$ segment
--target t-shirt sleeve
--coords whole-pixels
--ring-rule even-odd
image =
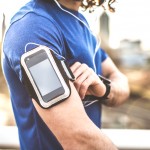
[[[63,40],[62,35],[60,30],[55,23],[51,20],[37,15],[33,13],[32,13],[23,17],[22,19],[15,22],[11,25],[6,34],[5,40],[4,43],[4,51],[8,58],[11,65],[11,66],[16,73],[19,77],[21,80],[22,78],[22,76],[20,64],[20,59],[23,53],[24,55],[25,51],[28,51],[38,46],[39,45],[44,45],[50,48],[56,52],[60,55],[62,55],[63,49],[64,43],[63,45]]]
[[[101,62],[103,62],[108,56],[108,55],[101,47]]]

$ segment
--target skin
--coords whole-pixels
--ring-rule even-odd
[[[99,96],[99,97],[103,96],[106,90],[106,87],[105,86],[99,78],[92,69],[87,66],[86,64],[82,64],[78,62],[77,62],[71,66],[71,69],[76,79],[74,83],[75,87],[79,94],[81,99],[84,99],[85,95],[90,95]]]
[[[32,101],[37,111],[50,130],[52,131],[62,146],[64,150],[104,150],[117,150],[116,146],[115,146],[107,136],[103,134],[101,130],[97,127],[94,124],[87,115],[85,111],[82,103],[82,99],[87,95],[103,96],[106,90],[105,86],[97,76],[94,71],[85,64],[81,64],[80,62],[77,62],[71,66],[71,69],[76,78],[75,82],[70,82],[71,90],[71,94],[69,98],[63,102],[49,109],[43,109],[37,104],[35,100]],[[111,106],[117,106],[121,104],[126,100],[129,95],[129,91],[128,82],[127,78],[120,72],[110,58],[107,58],[102,64],[103,75],[108,78],[112,81],[111,86],[111,91],[109,95],[109,99],[106,105]],[[68,8],[74,10],[78,10],[81,3],[82,2],[70,0],[59,0],[58,2]]]
[[[108,94],[108,98],[109,98],[105,104],[105,105],[110,106],[118,106],[127,100],[127,99],[129,95],[129,88],[128,81],[125,75],[118,70],[118,69],[110,58],[108,58],[102,63],[102,67],[103,75],[104,76],[111,80],[111,88],[109,96]],[[93,70],[86,65],[87,64],[82,64],[78,62],[77,62],[71,66],[71,69],[74,74],[76,78],[76,80],[74,83],[74,85],[79,94],[81,99],[82,99],[86,96],[84,95],[93,95],[99,97],[103,96],[106,91],[106,88],[102,81],[100,80]]]
[[[80,7],[81,3],[80,1],[68,0],[58,0],[59,3],[67,8],[77,11],[78,11],[79,7]]]
[[[115,146],[107,136],[103,134],[101,130],[93,123],[87,115],[83,107],[83,105],[79,95],[73,84],[73,83],[70,82],[71,90],[72,91],[70,97],[66,100],[58,105],[49,109],[43,109],[37,104],[35,100],[33,100],[33,103],[37,111],[50,130],[52,131],[62,146],[64,150],[113,150],[117,150],[116,146]]]

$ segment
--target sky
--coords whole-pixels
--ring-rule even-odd
[[[144,50],[150,50],[150,5],[150,0],[143,0],[145,1],[137,0],[117,0],[117,1],[115,5],[116,11],[115,13],[110,13],[106,8],[106,13],[109,15],[110,19],[110,45],[115,48],[119,46],[120,42],[122,39],[137,40],[141,40],[142,42],[142,46]],[[94,20],[99,19],[99,15],[100,16],[103,9],[101,8],[100,8],[94,13],[96,17],[94,19],[90,14],[90,21],[92,24],[93,28],[95,28],[95,25]]]
[[[110,27],[109,25],[110,31],[110,44],[113,48],[117,48],[118,47],[121,40],[124,39],[137,40],[141,40],[143,49],[146,50],[150,49],[150,18],[149,20],[150,14],[150,0],[143,0],[145,1],[137,0],[117,0],[117,2],[115,6],[116,8],[116,12],[114,13],[109,13],[108,9],[106,11],[110,17]],[[0,0],[0,12],[5,12],[9,17],[13,15],[20,6],[30,0]],[[98,27],[95,25],[99,17],[103,10],[102,8],[98,8],[93,14],[87,15],[87,13],[84,15],[88,16],[88,19],[92,28]]]
[[[119,3],[118,9],[115,14],[111,14],[111,39],[113,43],[113,38],[117,40],[118,39],[127,38],[132,40],[136,40],[141,39],[143,43],[143,48],[146,49],[150,49],[150,8],[150,0],[143,0],[145,1],[137,0],[121,0]],[[115,44],[115,41],[114,42]]]

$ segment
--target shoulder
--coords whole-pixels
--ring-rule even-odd
[[[21,32],[26,31],[26,32],[31,30],[32,32],[30,34],[37,32],[36,31],[37,28],[39,33],[39,30],[43,31],[47,30],[47,32],[56,32],[60,33],[60,31],[61,31],[59,26],[55,20],[50,16],[48,17],[41,15],[38,14],[34,12],[30,12],[28,13],[21,18],[15,21],[11,24],[10,28],[14,28],[13,29],[17,28],[17,31],[19,28]],[[41,31],[40,34],[42,34]]]
[[[33,44],[27,47],[27,51],[32,49],[37,46],[36,45],[36,44],[43,45],[47,46],[59,53],[61,54],[62,53],[63,41],[63,36],[60,29],[57,25],[53,19],[49,18],[50,19],[47,18],[32,12],[28,13],[18,20],[17,20],[11,24],[7,31],[5,35],[4,43],[3,44],[3,48],[4,52],[11,61],[13,65],[14,66],[15,66],[19,63],[21,55],[25,52],[25,48],[28,43],[33,43]]]
[[[9,32],[15,32],[15,36],[19,36],[23,35],[22,39],[27,38],[38,38],[45,37],[46,39],[51,36],[55,37],[56,38],[60,38],[62,33],[61,32],[59,24],[55,21],[51,15],[51,8],[50,11],[47,7],[48,4],[44,1],[45,2],[39,1],[31,1],[24,6],[15,14],[11,20],[11,24],[9,30]]]
[[[25,45],[30,42],[32,42],[45,45],[55,45],[55,47],[61,47],[62,45],[63,40],[63,36],[59,26],[51,17],[47,18],[32,12],[30,12],[20,19],[12,23],[8,29],[7,33],[6,31],[5,41],[7,42],[14,41],[12,44],[12,47],[19,47],[19,49],[24,49]]]
[[[32,33],[35,32],[34,29],[42,29],[43,31],[47,29],[47,31],[51,32],[55,31],[60,32],[60,28],[58,23],[53,19],[53,17],[44,10],[43,9],[41,10],[38,8],[30,9],[32,8],[24,8],[24,7],[18,11],[13,17],[11,20],[10,28],[14,28],[12,29],[15,30],[15,28],[22,30],[20,31],[25,31],[32,30],[31,34]]]

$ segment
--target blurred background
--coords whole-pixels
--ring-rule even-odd
[[[127,102],[120,106],[115,108],[103,107],[102,120],[103,124],[102,125],[103,128],[113,128],[140,129],[150,129],[150,116],[149,118],[150,110],[150,50],[150,20],[149,22],[150,10],[149,8],[150,4],[149,0],[140,1],[142,0],[119,0],[113,5],[116,9],[116,13],[111,13],[107,10],[107,6],[105,12],[102,7],[96,9],[94,13],[90,14],[87,12],[82,12],[86,16],[93,31],[97,33],[101,38],[101,45],[114,61],[115,63],[126,76],[128,77],[131,90],[131,94]],[[0,126],[5,125],[9,126],[11,125],[15,125],[15,122],[13,114],[9,97],[9,93],[3,76],[1,68],[0,69]],[[29,0],[0,0],[0,45],[2,42],[4,32],[8,26],[11,16],[18,10],[20,6],[27,2]]]

